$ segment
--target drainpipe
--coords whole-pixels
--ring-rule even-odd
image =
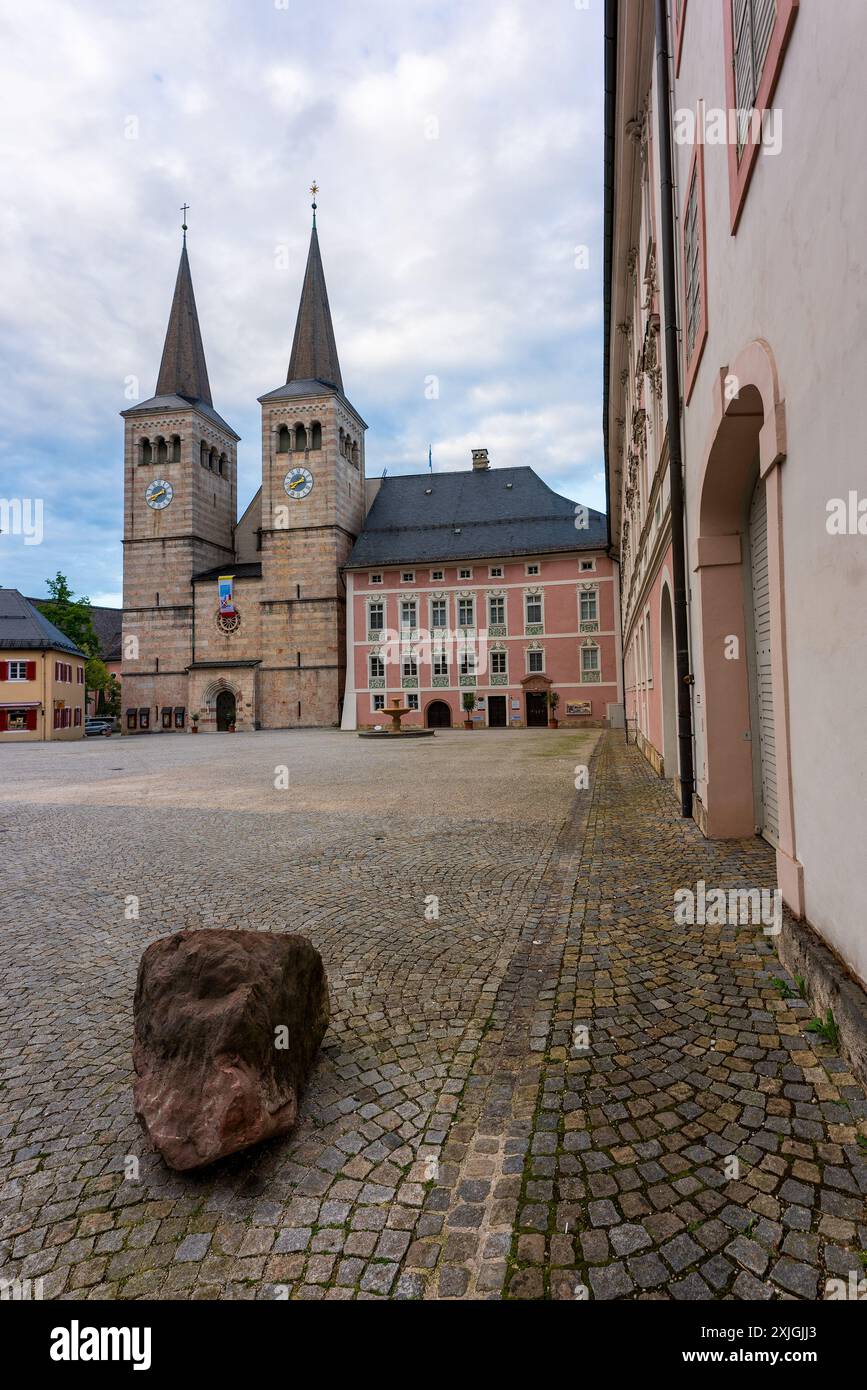
[[[618,587],[618,608],[620,631],[620,682],[624,721],[624,737],[628,745],[628,721],[626,705],[625,662],[622,638],[622,612],[620,608],[619,588],[621,580],[619,556],[612,545],[611,530],[611,499],[609,453],[609,397],[612,257],[613,237],[615,130],[616,107],[616,69],[618,0],[606,0],[604,22],[604,193],[603,266],[603,442],[606,503],[607,554],[616,564],[616,580]]]
[[[669,468],[677,691],[677,715],[682,816],[691,818],[694,786],[694,775],[690,686],[692,682],[690,665],[685,556],[683,466],[680,419],[680,382],[676,295],[674,218],[674,187],[672,165],[671,101],[666,0],[656,0],[656,37],[658,136],[661,182],[661,254],[664,315],[664,352],[666,368],[666,397]]]

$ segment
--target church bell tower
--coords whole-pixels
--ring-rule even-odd
[[[237,434],[214,410],[189,265],[184,224],[184,237],[155,395],[122,413],[125,424],[124,471],[123,732],[176,726],[176,711],[184,710],[188,721],[188,668],[193,658],[193,575],[232,559],[237,500]]]
[[[259,398],[262,409],[262,648],[267,655],[259,672],[263,723],[269,727],[338,725],[345,678],[345,589],[340,571],[362,527],[364,516],[364,421],[345,395],[319,247],[314,184],[313,223],[286,383]]]

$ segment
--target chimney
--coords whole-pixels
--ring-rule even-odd
[[[472,466],[474,471],[483,471],[490,468],[488,453],[486,448],[472,449]]]

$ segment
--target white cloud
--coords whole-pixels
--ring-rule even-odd
[[[179,252],[180,204],[189,202],[190,254],[215,406],[241,432],[239,501],[244,506],[261,473],[256,397],[284,380],[309,234],[309,182],[318,180],[320,237],[347,393],[370,424],[368,471],[424,466],[432,442],[436,466],[468,466],[470,444],[487,443],[496,463],[531,463],[557,489],[598,506],[601,451],[601,9],[489,0],[431,6],[422,0],[238,5],[231,0],[136,0],[110,11],[98,0],[65,7],[31,0],[7,13],[0,65],[0,147],[5,169],[4,256],[0,269],[4,474],[39,487],[54,518],[43,546],[4,554],[2,581],[41,592],[44,575],[63,568],[77,590],[118,591],[122,524],[121,421],[125,377],[138,376],[143,397],[154,388]],[[573,267],[578,243],[591,246],[591,272]],[[439,400],[425,400],[424,377],[440,376]],[[275,265],[276,246],[289,247],[289,269]]]

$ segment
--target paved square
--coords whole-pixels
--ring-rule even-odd
[[[802,1030],[810,1015],[800,1000],[782,998],[771,981],[784,974],[759,927],[674,925],[673,891],[702,879],[722,887],[772,884],[772,858],[761,842],[706,843],[623,735],[541,731],[439,732],[435,740],[383,747],[330,731],[98,740],[3,750],[0,796],[3,1087],[0,1091],[0,1277],[44,1278],[44,1297],[348,1298],[823,1297],[827,1279],[863,1273],[865,1164],[856,1136],[867,1109],[842,1059]],[[294,1133],[195,1175],[173,1175],[145,1145],[131,1109],[132,991],[140,952],[165,931],[212,925],[303,931],[323,953],[332,995],[332,1022]],[[591,763],[590,791],[574,791],[574,766]],[[285,766],[289,789],[274,786]]]

